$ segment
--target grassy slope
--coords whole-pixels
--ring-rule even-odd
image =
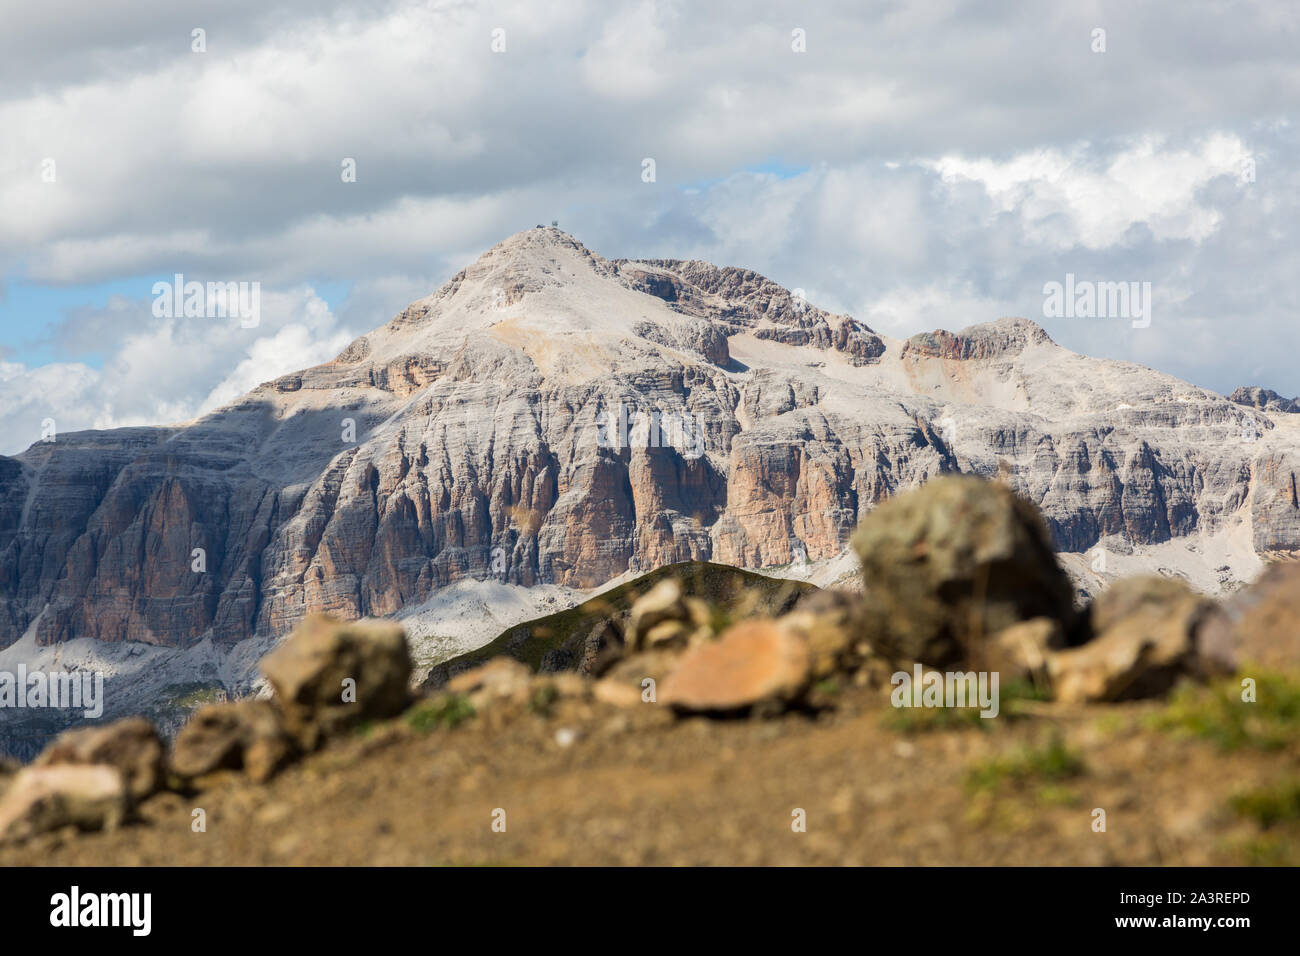
[[[659,568],[571,608],[512,627],[484,646],[446,661],[431,669],[427,685],[437,686],[449,677],[498,656],[510,656],[527,664],[536,672],[548,653],[556,651],[574,660],[575,667],[586,637],[600,621],[624,616],[636,600],[664,578],[675,576],[682,581],[685,594],[703,599],[716,606],[733,607],[746,601],[750,613],[773,613],[791,605],[797,597],[817,591],[815,586],[805,582],[773,578],[729,566],[704,562],[687,562]]]

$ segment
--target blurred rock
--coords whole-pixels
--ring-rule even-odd
[[[639,706],[644,702],[641,689],[632,683],[607,677],[594,682],[592,690],[593,696],[597,701],[617,707],[624,708],[633,708]]]
[[[95,830],[115,827],[126,819],[131,806],[127,785],[119,771],[107,765],[63,764],[24,768],[16,774],[0,802],[0,841],[18,840],[71,825],[83,830]]]
[[[999,672],[1003,681],[1026,679],[1036,683],[1048,681],[1048,657],[1052,652],[1066,648],[1065,635],[1060,622],[1051,618],[1041,617],[1018,623],[997,633],[987,645],[983,659],[972,662],[980,669]]]
[[[34,762],[35,766],[70,764],[110,765],[120,772],[133,800],[139,801],[159,790],[164,783],[164,747],[153,724],[143,717],[132,717],[98,727],[80,728],[64,732],[43,751]]]
[[[674,578],[665,578],[632,604],[626,635],[626,650],[633,651],[686,646],[697,631],[708,626],[708,605],[701,601],[683,596],[682,583]]]
[[[284,715],[287,728],[305,749],[314,749],[322,739],[367,720],[399,715],[410,703],[408,683],[412,667],[402,626],[388,621],[366,620],[345,623],[323,614],[309,617],[286,641],[263,658],[260,667],[275,690],[275,702]]]
[[[495,699],[506,699],[527,700],[534,676],[528,666],[511,658],[500,657],[452,678],[445,687],[448,692],[465,696],[477,710]]]
[[[1095,637],[1084,645],[1049,654],[1048,669],[1056,699],[1071,703],[1132,699],[1163,694],[1182,677],[1204,678],[1224,670],[1220,663],[1200,653],[1198,630],[1213,609],[1213,603],[1181,583],[1152,575],[1122,580],[1098,597],[1089,613]]]
[[[1189,602],[1204,601],[1181,580],[1157,575],[1140,575],[1116,580],[1098,595],[1088,608],[1087,614],[1089,631],[1093,636],[1103,634],[1124,618],[1151,611],[1160,613],[1174,607],[1181,608]]]
[[[1282,669],[1300,669],[1300,562],[1287,560],[1270,564],[1255,582],[1219,605],[1202,627],[1201,639],[1204,655],[1227,665],[1236,663]]]
[[[857,595],[834,591],[822,591],[800,602],[796,609],[780,618],[779,624],[803,637],[808,649],[812,678],[817,679],[842,671],[855,669],[863,661],[860,616],[860,600]]]
[[[864,568],[863,633],[881,653],[903,660],[940,665],[964,658],[973,646],[1024,620],[1042,616],[1060,621],[1069,630],[1075,621],[1072,586],[1056,561],[1046,529],[1036,509],[1002,485],[969,475],[937,477],[919,488],[884,502],[864,518],[852,540]]]
[[[280,711],[268,701],[255,699],[209,705],[198,710],[176,736],[171,756],[171,768],[181,777],[191,779],[219,770],[241,770],[253,781],[264,782],[296,757],[298,748],[285,727]]]
[[[769,619],[752,619],[737,624],[726,630],[717,641],[700,645],[686,652],[663,684],[659,700],[679,710],[697,712],[729,712],[743,710],[765,702],[789,703],[799,698],[807,688],[811,675],[811,661],[807,643],[795,632]]]

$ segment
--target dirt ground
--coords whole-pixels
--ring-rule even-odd
[[[453,728],[415,729],[404,718],[368,727],[293,766],[264,786],[229,773],[191,796],[165,792],[142,804],[140,821],[112,832],[80,835],[68,830],[0,850],[0,864],[122,865],[849,864],[1295,864],[1300,824],[1241,815],[1232,798],[1247,790],[1291,785],[1300,769],[1300,741],[1269,752],[1245,746],[1225,752],[1208,740],[1149,727],[1160,702],[1064,710],[1050,704],[1026,703],[1033,715],[929,728],[898,725],[916,713],[895,711],[881,691],[855,687],[837,691],[831,708],[764,719],[676,719],[659,704],[623,710],[590,701],[561,699],[543,715],[531,707],[496,704]],[[195,808],[205,811],[206,831],[191,828]],[[1097,808],[1105,810],[1105,832],[1094,830]]]

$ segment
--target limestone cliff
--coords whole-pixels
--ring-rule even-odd
[[[539,228],[516,235],[328,363],[280,378],[189,425],[67,434],[0,462],[0,648],[16,641],[33,622],[42,645],[78,637],[184,646],[208,637],[221,644],[286,633],[310,610],[354,616],[391,614],[466,576],[590,588],[624,573],[691,559],[762,568],[841,555],[859,518],[883,498],[946,471],[1001,475],[1041,509],[1061,551],[1083,552],[1102,541],[1138,548],[1195,536],[1239,533],[1248,551],[1273,552],[1300,549],[1300,422],[1269,407],[1249,407],[1134,364],[1085,358],[1058,347],[1031,321],[1012,319],[891,341],[848,316],[824,313],[756,273],[696,261],[604,259],[559,230]]]

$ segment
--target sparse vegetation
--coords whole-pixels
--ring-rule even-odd
[[[406,717],[407,723],[414,729],[421,732],[429,732],[440,727],[453,729],[465,721],[475,716],[475,709],[466,697],[454,694],[440,694],[421,702],[407,712]]]
[[[178,709],[193,709],[206,704],[214,703],[227,699],[223,688],[219,685],[189,684],[168,686],[163,693],[164,706],[168,706]]]
[[[1292,779],[1285,782],[1244,792],[1233,797],[1230,803],[1233,810],[1240,816],[1254,820],[1264,829],[1269,829],[1280,824],[1300,822],[1300,779]]]
[[[1059,735],[1054,735],[1046,745],[1026,748],[1010,756],[993,758],[973,764],[968,774],[967,785],[972,791],[995,790],[1006,784],[1023,785],[1031,783],[1046,785],[1058,785],[1062,781],[1080,776],[1088,770],[1081,754],[1069,747]]]
[[[1255,680],[1255,701],[1242,700],[1244,674],[1207,687],[1187,687],[1176,692],[1166,707],[1151,718],[1151,725],[1156,729],[1189,735],[1211,741],[1226,753],[1247,746],[1263,750],[1276,750],[1294,744],[1300,737],[1300,681],[1293,675],[1276,672],[1257,672],[1251,675]]]
[[[1025,701],[1036,702],[1050,699],[1050,695],[1027,680],[1016,680],[1006,684],[999,692],[999,713],[997,718],[981,718],[979,707],[901,708],[889,707],[885,719],[886,726],[901,733],[915,733],[964,728],[993,729],[1002,721],[1016,720],[1028,716],[1016,705]]]
[[[809,583],[785,581],[727,566],[703,562],[689,562],[661,567],[571,608],[512,627],[482,647],[445,661],[435,669],[451,674],[503,655],[520,660],[537,672],[548,654],[570,659],[575,666],[581,655],[582,645],[591,630],[603,621],[622,618],[638,598],[667,577],[679,577],[686,592],[710,603],[714,632],[720,632],[728,625],[751,615],[776,613],[788,608],[799,597],[819,590]]]

